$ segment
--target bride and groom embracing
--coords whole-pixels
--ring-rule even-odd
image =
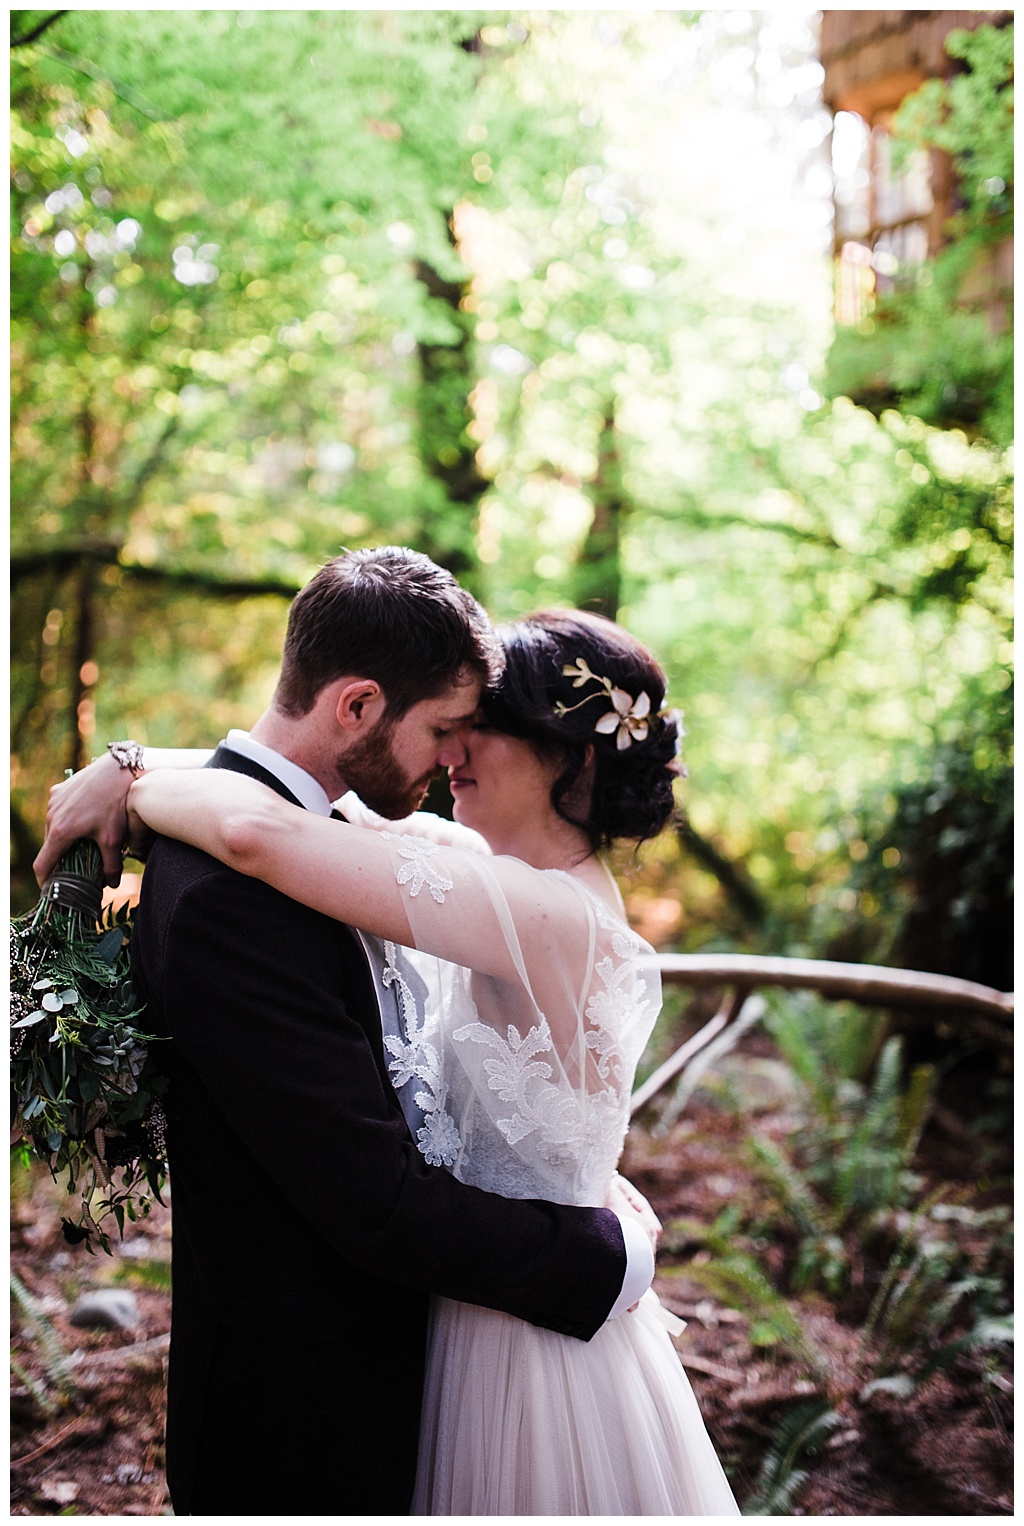
[[[176,1514],[734,1514],[737,1510],[652,1293],[651,1216],[616,1177],[634,1071],[661,1002],[652,951],[631,932],[599,850],[618,837],[640,840],[670,816],[679,720],[663,708],[665,677],[649,653],[614,623],[580,612],[548,611],[494,633],[481,609],[448,574],[415,552],[389,548],[347,553],[324,566],[293,602],[276,695],[250,733],[233,732],[199,770],[200,757],[122,747],[52,792],[41,875],[76,836],[95,835],[114,874],[125,833],[155,833],[133,937],[134,967],[169,1085],[165,1103],[175,1225],[166,1466]],[[455,824],[415,811],[432,777],[446,766],[455,797]]]

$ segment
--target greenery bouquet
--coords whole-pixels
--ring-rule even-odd
[[[81,1197],[77,1217],[63,1219],[65,1239],[92,1249],[93,1238],[109,1253],[109,1236],[102,1222],[112,1216],[123,1235],[124,1222],[146,1215],[166,1176],[164,1118],[159,1098],[165,1084],[152,1065],[147,1046],[155,1040],[136,1025],[141,1011],[130,976],[130,917],[127,905],[115,911],[102,905],[102,860],[94,843],[80,839],[63,858],[33,911],[11,922],[11,1077],[15,1150],[26,1165],[34,1157],[47,1161],[55,1180],[63,1178],[69,1194]]]

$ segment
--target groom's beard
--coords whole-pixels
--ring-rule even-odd
[[[343,755],[339,762],[339,770],[349,788],[354,790],[365,804],[380,815],[393,820],[402,818],[419,807],[431,781],[441,771],[437,769],[415,780],[410,779],[395,757],[392,748],[394,723],[381,720],[366,737]]]

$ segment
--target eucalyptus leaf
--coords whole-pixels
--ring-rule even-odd
[[[42,999],[42,1005],[45,1010],[52,1013],[58,1012],[62,1010],[63,1003],[60,997],[55,993],[51,991],[45,994]]]
[[[38,1010],[10,1025],[11,1029],[17,1029],[32,1026],[45,1019],[48,1014],[42,1010]]]
[[[79,1001],[79,992],[73,988],[69,987],[58,993],[60,1001],[65,1005],[76,1005]]]
[[[40,978],[33,983],[32,990],[39,991],[50,990],[53,985],[53,981],[47,978]]]

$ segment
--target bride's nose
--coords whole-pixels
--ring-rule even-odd
[[[467,759],[466,735],[460,727],[446,738],[440,751],[438,760],[441,766],[449,769],[461,767]]]

